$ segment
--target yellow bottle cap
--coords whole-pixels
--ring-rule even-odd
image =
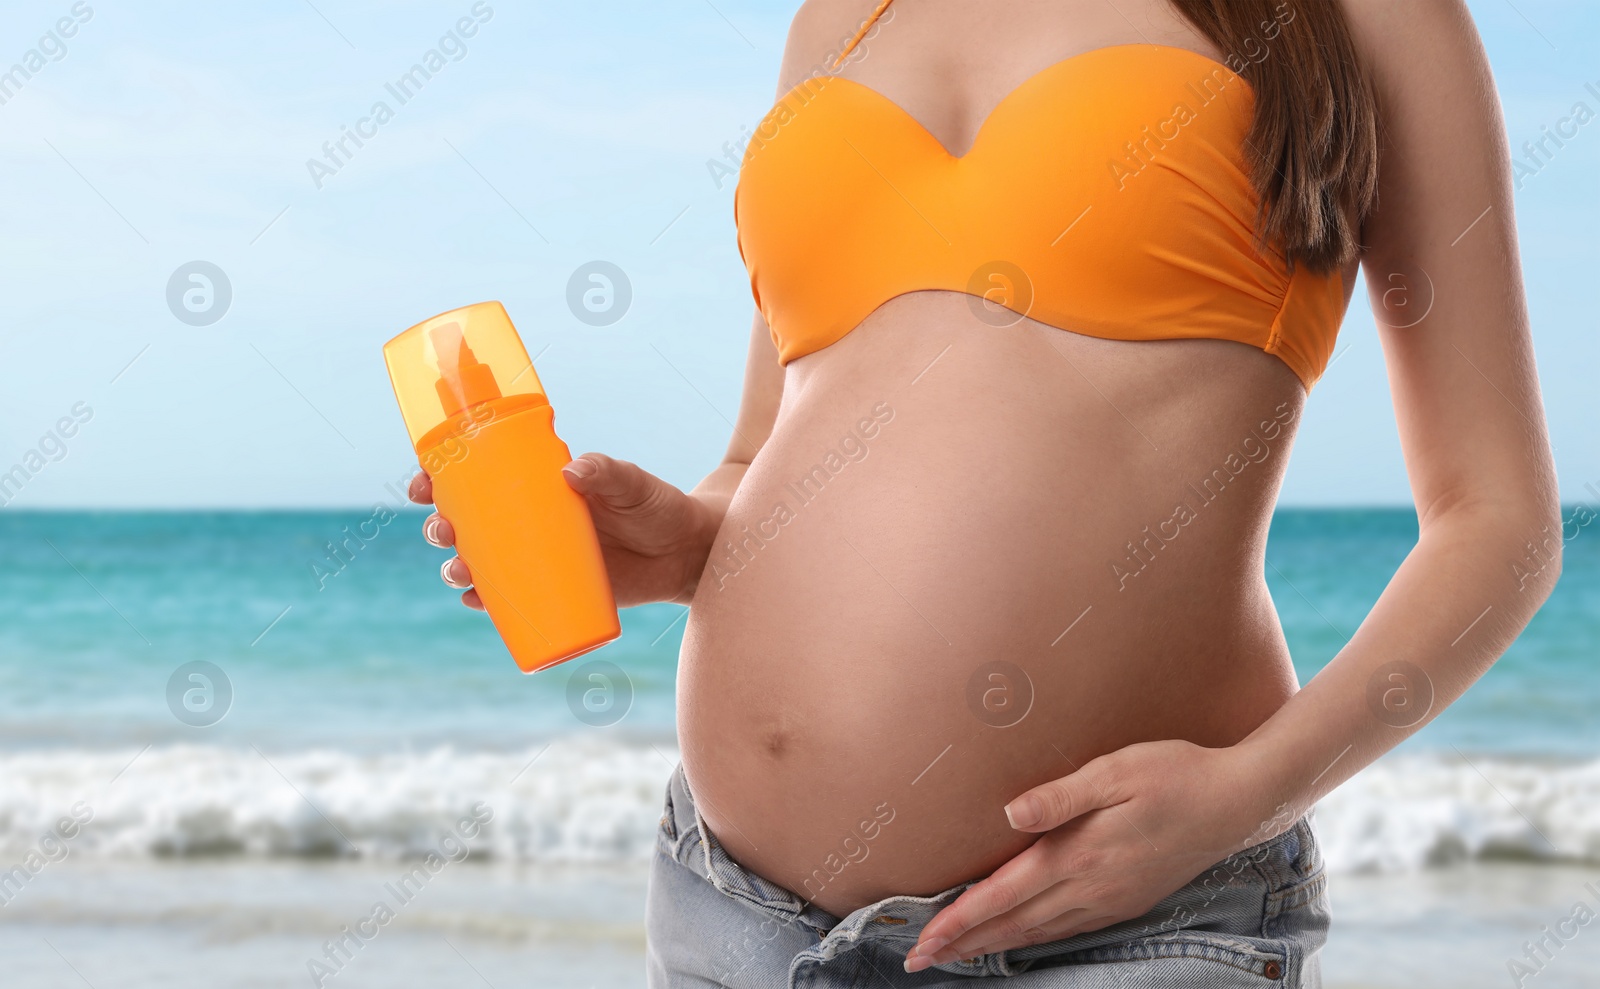
[[[513,396],[525,397],[517,405],[545,402],[545,393],[524,346],[502,304],[492,300],[445,312],[407,329],[384,345],[384,355],[391,381],[413,445],[420,451],[424,438],[452,420],[490,401]]]

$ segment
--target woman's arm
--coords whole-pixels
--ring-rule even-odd
[[[703,504],[719,527],[731,499],[755,456],[771,435],[782,395],[783,371],[766,322],[758,311],[753,320],[740,407],[723,461],[692,490],[691,496]]]
[[[1560,508],[1538,388],[1516,244],[1507,141],[1484,50],[1462,0],[1345,0],[1346,16],[1379,100],[1382,145],[1378,209],[1364,227],[1364,269],[1384,348],[1402,444],[1419,519],[1419,539],[1361,627],[1327,667],[1243,742],[1226,749],[1205,749],[1180,740],[1139,743],[1095,759],[1073,774],[1022,794],[1005,809],[1015,828],[1046,835],[927,924],[907,970],[1078,933],[1140,915],[1212,863],[1287,829],[1322,796],[1435,717],[1493,664],[1546,599],[1561,569]]]
[[[1244,743],[1276,800],[1303,809],[1416,730],[1450,704],[1502,654],[1547,597],[1560,571],[1562,537],[1557,487],[1540,398],[1518,256],[1506,136],[1489,66],[1471,19],[1460,0],[1395,5],[1384,0],[1346,2],[1354,39],[1372,74],[1384,125],[1378,208],[1362,231],[1368,250],[1362,262],[1388,367],[1399,432],[1419,520],[1419,540],[1364,622],[1334,661]]]
[[[687,604],[693,597],[713,541],[743,476],[773,429],[781,399],[784,373],[766,321],[758,311],[753,318],[740,409],[723,462],[687,494],[635,465],[597,453],[584,453],[563,469],[570,485],[588,500],[618,605],[627,606],[661,600]],[[823,72],[840,46],[829,38],[845,20],[836,8],[859,6],[865,0],[809,0],[795,16],[786,45],[776,92],[780,98],[803,79]],[[467,565],[457,556],[441,566],[441,577],[448,585],[463,590],[463,604],[482,610]],[[447,520],[434,513],[424,523],[424,537],[439,547],[453,546],[454,532]],[[411,481],[409,495],[413,501],[432,504],[431,482],[424,472]]]

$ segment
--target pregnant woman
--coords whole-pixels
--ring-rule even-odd
[[[670,783],[648,898],[648,972],[652,986],[1314,986],[1330,916],[1310,809],[1320,797],[1438,714],[1498,658],[1548,594],[1559,568],[1559,512],[1520,279],[1505,135],[1484,51],[1459,0],[807,0],[792,23],[774,109],[749,142],[735,198],[739,248],[757,301],[741,407],[725,461],[687,495],[632,464],[586,453],[565,470],[592,507],[619,602],[689,602],[677,687],[682,764]],[[1359,266],[1375,311],[1421,534],[1414,549],[1331,664],[1300,688],[1265,580],[1267,527],[1308,392],[1328,367]],[[476,606],[466,565],[452,559],[444,577]],[[427,537],[449,546],[449,521],[431,517]]]

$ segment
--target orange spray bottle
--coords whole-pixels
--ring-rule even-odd
[[[455,530],[457,551],[470,569],[477,592],[516,663],[525,672],[535,672],[600,647],[621,635],[618,614],[586,500],[568,486],[560,470],[572,457],[553,427],[553,411],[522,343],[500,302],[485,302],[443,313],[406,330],[385,345],[384,354],[393,387],[421,466],[431,475],[436,508]]]

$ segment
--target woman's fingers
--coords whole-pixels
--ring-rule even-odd
[[[932,955],[992,919],[1007,914],[1055,885],[1060,877],[1053,874],[1050,858],[1040,842],[1030,847],[1004,865],[989,877],[969,888],[925,926],[911,957]]]
[[[472,585],[471,575],[468,566],[458,557],[453,557],[441,566],[441,578],[449,587],[463,589],[461,601],[464,606],[481,611],[486,610],[478,592]]]
[[[1059,939],[1089,919],[1091,910],[1079,902],[1082,896],[1082,886],[1069,880],[1055,885],[1006,913],[986,921],[957,938],[950,944],[930,955],[923,953],[908,959],[908,970],[919,961],[926,961],[921,967],[968,958],[998,950],[1001,944],[1032,944]]]
[[[569,485],[581,494],[598,498],[616,508],[624,510],[644,505],[658,489],[662,482],[633,463],[617,460],[603,454],[590,452],[584,454],[565,465],[563,472]]]
[[[448,548],[454,545],[454,535],[453,528],[448,521],[435,512],[425,520],[423,527],[423,533],[426,540],[431,544],[440,548]]]
[[[1100,768],[1091,763],[1085,769],[1038,786],[1014,799],[1005,808],[1006,816],[1014,829],[1029,832],[1042,832],[1049,831],[1085,813],[1110,806],[1116,802],[1112,795],[1092,781],[1085,770]]]
[[[466,589],[472,587],[472,579],[467,565],[458,557],[452,557],[441,566],[441,578],[448,586],[458,589]]]
[[[407,494],[411,501],[421,504],[433,504],[431,477],[424,471],[419,471],[409,482]]]
[[[1082,914],[1077,914],[1071,922],[1065,924],[1053,922],[1042,925],[1045,936],[1042,942],[1035,937],[998,942],[980,947],[979,952],[983,954],[998,953],[1045,942],[1059,940],[1103,929],[1123,919],[1109,914],[1103,914],[1085,919]]]
[[[441,566],[441,579],[450,587],[463,590],[461,601],[464,606],[481,611],[486,610],[477,591],[473,586],[470,572],[466,564],[458,557],[453,557]],[[436,512],[427,517],[423,524],[423,534],[426,541],[439,548],[449,548],[454,545],[455,537],[453,528],[449,522]],[[431,477],[424,471],[419,471],[409,482],[407,494],[411,501],[421,504],[433,504]]]

